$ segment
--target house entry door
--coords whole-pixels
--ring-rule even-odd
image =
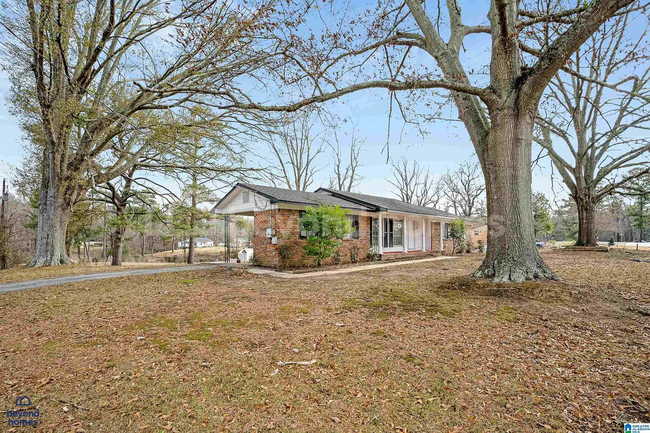
[[[408,220],[408,242],[407,246],[408,250],[414,250],[416,247],[415,242],[416,238],[415,233],[414,221],[410,220],[409,222]]]

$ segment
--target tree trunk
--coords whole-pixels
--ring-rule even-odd
[[[29,266],[35,267],[46,266],[53,266],[71,263],[71,261],[66,253],[65,243],[67,227],[70,216],[71,210],[63,201],[52,198],[48,199],[46,195],[45,199],[39,200],[38,221],[35,254],[34,258]]]
[[[126,229],[117,227],[114,231],[111,238],[112,246],[112,257],[111,266],[122,266],[123,236]]]
[[[38,221],[34,259],[28,265],[33,267],[48,266],[71,263],[71,261],[66,253],[65,243],[67,227],[74,201],[72,194],[66,192],[58,174],[55,153],[56,143],[49,139],[43,153],[44,161],[40,188],[38,214]]]
[[[146,235],[143,233],[141,236],[141,255],[144,259],[145,253],[145,243]]]
[[[595,205],[589,197],[582,196],[574,198],[574,200],[577,206],[579,226],[578,234],[578,238],[575,245],[578,246],[597,246],[596,219],[596,214]]]
[[[188,251],[187,258],[187,264],[194,264],[194,255],[195,250],[194,243],[194,236],[190,234],[189,241]]]
[[[192,211],[190,219],[190,228],[189,247],[187,259],[187,264],[194,264],[194,249],[195,251],[194,242],[194,213],[196,210],[196,204],[197,206],[195,191],[194,189],[191,196],[191,201]],[[193,184],[192,184],[195,189],[196,185],[196,176],[193,179]]]
[[[515,108],[499,107],[499,112],[491,114],[492,123],[489,134],[479,156],[485,177],[488,214],[488,250],[482,265],[472,275],[481,278],[490,277],[496,282],[519,282],[541,278],[556,279],[555,275],[545,264],[540,256],[535,244],[531,186],[532,180],[531,161],[533,122],[536,113],[519,114]]]
[[[103,218],[103,222],[102,241],[102,246],[101,259],[105,259],[106,257],[106,241],[107,243],[106,234],[106,215],[104,212]]]

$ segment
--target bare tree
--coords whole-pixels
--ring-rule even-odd
[[[453,210],[455,214],[468,217],[482,213],[484,207],[485,185],[479,163],[464,162],[454,171],[448,171],[442,180],[443,185],[442,190],[444,196]]]
[[[339,140],[337,131],[334,129],[334,138],[336,145],[329,144],[332,151],[332,155],[334,160],[334,173],[330,178],[329,187],[337,190],[351,192],[358,184],[362,178],[358,173],[359,164],[360,162],[359,155],[365,140],[359,140],[356,136],[356,132],[353,131],[350,139],[349,152],[347,162],[344,161],[344,157]]]
[[[391,162],[394,179],[387,181],[395,188],[393,193],[399,197],[402,201],[420,206],[438,207],[442,196],[442,191],[440,182],[434,181],[430,176],[429,172],[422,167],[415,161],[411,164],[406,158],[402,158],[399,162]]]
[[[398,92],[432,89],[447,89],[474,146],[485,176],[488,214],[488,242],[490,247],[483,263],[473,275],[477,277],[492,277],[495,281],[516,282],[539,278],[557,278],[546,265],[535,247],[531,192],[532,172],[531,166],[533,133],[539,102],[550,81],[580,47],[608,20],[627,7],[646,6],[632,0],[596,0],[576,6],[567,1],[522,3],[518,1],[491,0],[487,26],[464,24],[457,0],[446,0],[446,11],[441,10],[441,2],[424,4],[419,0],[379,2],[376,9],[350,20],[348,8],[333,26],[323,25],[323,35],[292,33],[287,48],[287,57],[291,58],[292,71],[287,67],[278,70],[278,75],[286,82],[303,84],[310,91],[296,103],[272,105],[253,103],[250,99],[234,98],[229,106],[269,111],[294,111],[306,106],[333,99],[366,89],[385,89],[390,92],[389,105],[404,113],[406,109],[398,98]],[[461,63],[461,48],[470,50],[462,57],[471,57],[472,49],[483,50],[484,44],[463,45],[465,38],[488,34],[492,54],[488,64],[467,68]],[[556,22],[558,29],[545,45],[524,45],[526,35],[543,29],[543,24]],[[432,59],[438,69],[431,70],[430,62],[419,62],[420,56],[410,54],[418,50]],[[367,32],[357,32],[360,25],[367,26]],[[430,110],[438,105],[429,103],[425,106]],[[472,82],[468,73],[478,77]]]
[[[31,266],[56,265],[69,261],[64,248],[65,235],[73,203],[94,184],[104,183],[125,173],[155,142],[155,126],[149,123],[153,112],[199,103],[208,103],[207,98],[218,99],[239,91],[234,83],[243,75],[249,76],[255,68],[272,60],[278,42],[267,38],[263,49],[258,44],[257,31],[269,32],[270,6],[263,0],[253,6],[220,2],[216,0],[192,0],[185,2],[167,2],[159,0],[100,0],[89,2],[70,0],[45,1],[23,0],[2,11],[0,23],[14,38],[3,48],[3,63],[12,81],[16,111],[37,129],[42,164],[36,253]],[[114,136],[130,132],[134,135],[147,134],[152,140],[134,140],[131,148],[118,152],[112,147]],[[223,122],[232,121],[227,109],[213,114]]]
[[[313,183],[315,174],[320,170],[314,161],[324,150],[326,142],[321,133],[314,132],[315,126],[318,119],[312,113],[302,112],[295,115],[285,115],[281,121],[281,125],[276,129],[265,133],[262,138],[267,144],[273,156],[273,162],[266,172],[266,179],[275,186],[283,186],[291,190],[306,191]]]
[[[650,140],[646,137],[650,122],[650,64],[648,60],[647,32],[638,32],[635,23],[646,16],[629,12],[619,16],[592,36],[587,43],[574,54],[566,72],[561,72],[554,77],[548,89],[548,99],[542,105],[538,119],[539,133],[536,140],[549,156],[577,206],[579,226],[576,246],[597,246],[596,214],[599,203],[605,198],[620,191],[631,181],[650,172]],[[627,83],[625,92],[616,89],[622,83]],[[536,37],[542,41],[544,33]],[[640,167],[644,169],[631,170]]]

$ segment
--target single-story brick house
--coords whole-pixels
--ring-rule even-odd
[[[434,255],[443,252],[451,253],[452,244],[448,236],[450,223],[459,217],[452,214],[428,207],[414,205],[395,199],[357,193],[345,192],[327,188],[320,188],[314,192],[304,192],[238,182],[215,206],[211,212],[217,214],[253,216],[254,221],[253,255],[256,265],[271,267],[300,267],[313,265],[313,259],[305,256],[302,248],[306,241],[307,233],[301,232],[299,221],[302,212],[307,206],[315,207],[322,205],[339,206],[350,211],[348,216],[356,230],[340,243],[338,258],[340,264],[358,260],[365,260],[369,251],[373,250],[379,254],[381,260],[410,256]]]

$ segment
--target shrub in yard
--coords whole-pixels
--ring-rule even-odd
[[[357,246],[352,246],[349,251],[350,255],[350,262],[353,263],[357,263],[359,260],[359,254],[360,248]]]
[[[485,248],[484,242],[483,240],[479,240],[477,243],[477,247],[480,252],[485,252],[484,248]]]
[[[336,265],[339,265],[341,262],[342,257],[339,249],[337,249],[332,255],[332,263]]]
[[[278,247],[277,252],[278,250],[278,256],[280,260],[281,267],[285,267],[287,260],[291,257],[292,251],[292,249],[290,245],[286,244],[283,244]]]
[[[305,254],[314,258],[317,266],[321,266],[323,260],[331,257],[339,246],[341,240],[348,234],[352,232],[352,227],[351,222],[346,218],[348,211],[343,209],[338,206],[334,207],[327,205],[322,205],[316,208],[307,207],[300,219],[300,226],[302,230],[307,232],[307,240],[304,246]]]
[[[376,245],[372,245],[369,250],[367,254],[367,260],[371,261],[372,262],[379,260],[379,251],[377,246]]]
[[[451,223],[449,232],[449,236],[453,242],[452,254],[455,254],[457,251],[462,253],[465,249],[463,247],[465,242],[466,232],[467,231],[465,223],[463,220],[456,220]]]

